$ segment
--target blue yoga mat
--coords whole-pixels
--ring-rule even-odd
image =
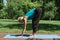
[[[46,34],[40,34],[36,35],[33,37],[29,36],[31,35],[26,34],[22,35],[12,34],[8,34],[3,37],[5,38],[60,38],[60,36],[56,35],[52,35]]]

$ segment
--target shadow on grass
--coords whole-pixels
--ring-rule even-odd
[[[42,30],[51,31],[60,30],[60,25],[56,25],[48,24],[39,24],[38,29],[38,30]],[[4,28],[8,28],[13,29],[14,28],[19,29],[23,29],[23,24],[11,24],[4,26],[2,26],[0,23],[0,26],[1,26]],[[28,24],[27,26],[27,30],[32,30],[32,24]],[[1,28],[2,27],[0,27],[0,28]]]

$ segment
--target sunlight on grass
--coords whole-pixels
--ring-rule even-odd
[[[19,20],[6,19],[1,19],[0,22],[0,33],[6,33],[4,32],[10,33],[8,32],[13,32],[17,33],[22,31],[23,28],[21,27],[23,27],[21,22],[20,24],[18,21]],[[44,20],[40,20],[39,24],[41,24],[39,26],[40,30],[39,28],[38,33],[60,33],[60,21],[57,21],[53,20],[55,21]],[[29,29],[25,32],[30,33],[32,32],[32,28],[30,27],[32,23],[32,20],[30,20],[28,21],[28,25],[27,29]]]
[[[23,31],[21,30],[23,29],[18,30],[20,29],[14,29],[4,28],[0,28],[0,32],[2,33],[6,32],[5,33],[11,32],[15,32],[15,33]]]

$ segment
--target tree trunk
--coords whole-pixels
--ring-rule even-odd
[[[51,22],[51,17],[49,19]]]

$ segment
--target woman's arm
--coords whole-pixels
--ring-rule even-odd
[[[28,17],[25,16],[24,19],[24,25],[23,29],[22,34],[26,32],[27,20]]]

